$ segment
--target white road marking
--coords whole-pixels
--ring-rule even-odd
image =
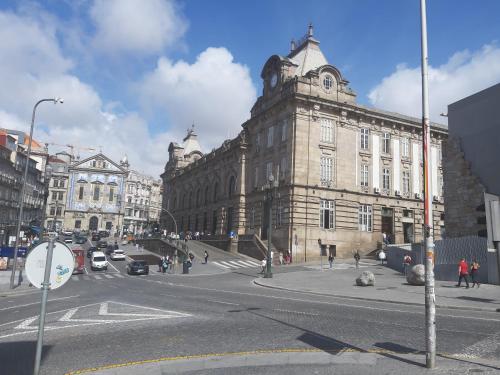
[[[104,274],[104,277],[109,279],[113,279],[114,277],[108,274]]]
[[[230,264],[234,267],[239,268],[243,268],[243,266],[242,266],[235,261],[229,261]]]
[[[244,261],[242,261],[241,260],[237,262],[240,264],[241,264],[246,267],[256,267],[248,262]]]
[[[93,275],[95,279],[99,279],[98,280],[102,279],[102,276],[98,275]]]
[[[81,280],[77,277],[79,276],[74,275],[70,277],[72,278],[71,279],[74,281],[78,281]]]
[[[86,275],[82,277],[84,281],[85,280],[89,280],[90,278],[90,276],[86,276]]]
[[[40,302],[32,302],[34,303],[30,303],[21,305],[12,306],[4,308],[1,308],[0,311],[1,311],[23,307],[40,304]],[[48,302],[56,301],[60,300],[64,300],[66,299],[79,297],[81,295],[74,295],[72,296],[62,297],[58,298],[48,299]]]
[[[281,309],[274,309],[272,310],[278,312],[291,313],[303,315],[319,316],[321,315],[316,313],[312,313],[297,311]]]
[[[84,270],[86,275],[90,274],[89,273],[85,265]]]
[[[261,266],[259,264],[253,261],[249,260],[247,262],[255,266]]]
[[[120,272],[112,263],[108,262],[108,263],[115,271],[119,273]]]
[[[227,266],[219,263],[215,261],[212,262],[212,263],[220,267],[222,267],[226,269],[230,269],[231,268]]]
[[[235,303],[226,302],[224,301],[212,300],[208,300],[206,301],[213,302],[223,304],[230,305],[239,306],[239,304]]]
[[[116,274],[113,276],[120,278],[124,278],[124,276],[120,274]]]
[[[229,263],[224,261],[220,261],[220,263],[226,264],[225,265],[230,267],[233,268],[239,268],[239,266],[235,266]]]

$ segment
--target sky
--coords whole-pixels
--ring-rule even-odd
[[[288,55],[291,40],[302,38],[310,21],[314,27],[314,35],[328,61],[339,69],[357,95],[358,103],[421,118],[420,43],[420,0],[310,0],[255,0],[249,1],[207,0],[70,0],[20,1],[2,0],[0,8],[0,127],[29,131],[33,105],[41,98],[64,97],[64,104],[44,103],[37,108],[34,139],[49,143],[49,153],[68,149],[57,145],[71,144],[82,148],[77,151],[83,159],[100,150],[117,162],[126,154],[133,169],[159,177],[168,159],[168,144],[173,141],[180,142],[193,123],[204,151],[220,146],[225,139],[236,136],[250,115],[250,109],[262,91],[261,71],[267,59],[274,54]],[[500,0],[432,0],[427,2],[429,58],[429,93],[431,120],[444,124],[448,104],[500,82]]]

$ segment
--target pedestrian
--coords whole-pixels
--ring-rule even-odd
[[[383,244],[386,245],[387,245],[388,241],[387,235],[384,231],[382,234],[383,240]]]
[[[120,249],[119,248],[119,247],[117,243],[117,241],[115,241],[114,244],[114,250]]]
[[[139,244],[137,243],[135,244],[136,250],[138,253],[139,251]]]
[[[359,250],[356,250],[355,254],[354,252],[354,257],[356,268],[357,269],[359,268],[359,264],[360,258]]]
[[[381,262],[381,266],[382,265],[384,264],[384,260],[386,260],[386,255],[383,249],[381,249],[378,254],[378,257]]]
[[[261,268],[262,268],[260,273],[263,274],[265,271],[267,265],[267,261],[264,257],[264,259],[262,259],[261,264]]]
[[[329,268],[332,269],[333,265],[334,258],[332,253],[330,253],[328,259],[329,264]]]
[[[412,259],[410,255],[406,254],[403,259],[403,271],[405,275],[406,276],[408,272],[408,269],[411,265]]]
[[[160,257],[162,258],[159,258],[158,266],[159,268],[158,267],[158,272],[162,272],[162,269],[164,257]]]
[[[480,266],[476,259],[474,257],[472,264],[471,263],[470,273],[472,280],[473,284],[472,285],[473,288],[475,284],[479,289],[480,284],[477,280],[478,269],[479,271]]]
[[[209,255],[207,251],[205,249],[204,256],[205,260],[205,264],[209,263],[208,262],[208,259]]]
[[[458,265],[458,271],[459,277],[458,284],[455,286],[460,288],[462,279],[464,279],[466,283],[466,288],[469,288],[468,271],[469,268],[467,263],[463,257],[462,256],[461,260]]]
[[[166,273],[166,271],[168,268],[168,260],[165,256],[163,259],[162,268],[162,273]]]
[[[282,252],[279,252],[279,264],[282,265],[283,265],[284,261],[283,254]]]

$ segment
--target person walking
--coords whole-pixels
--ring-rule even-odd
[[[328,259],[329,264],[329,268],[331,269],[333,268],[333,264],[334,258],[332,253],[330,253]]]
[[[208,263],[208,259],[209,255],[207,251],[205,250],[204,254],[204,258],[205,260],[204,264],[207,264]]]
[[[265,271],[267,265],[267,261],[264,257],[264,259],[262,259],[261,264],[261,272],[259,273],[263,274]]]
[[[166,257],[163,258],[162,267],[162,273],[166,273],[166,271],[168,267],[168,261]]]
[[[406,254],[403,259],[403,269],[405,276],[407,276],[408,270],[411,265],[412,259],[410,255]]]
[[[162,272],[163,260],[164,262],[164,257],[160,257],[162,258],[159,258],[158,267],[158,272]]]
[[[473,284],[472,285],[472,289],[476,284],[479,289],[480,284],[477,280],[477,276],[480,266],[476,259],[473,259],[470,270],[470,274],[472,279]]]
[[[355,254],[354,252],[354,257],[356,268],[357,269],[359,269],[359,265],[360,259],[361,258],[359,252],[359,250],[356,250]]]
[[[464,279],[466,283],[466,288],[469,288],[468,271],[469,268],[467,263],[463,257],[462,256],[461,260],[458,265],[458,271],[459,277],[458,284],[455,286],[460,288],[462,279]]]
[[[383,249],[381,249],[378,254],[378,257],[381,262],[381,265],[384,265],[384,261],[386,260],[386,255]]]
[[[279,264],[281,265],[285,264],[284,263],[283,253],[281,252],[279,252]]]

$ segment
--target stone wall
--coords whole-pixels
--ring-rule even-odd
[[[445,206],[445,236],[448,237],[476,236],[486,229],[486,225],[484,209],[484,195],[485,189],[478,177],[473,174],[462,150],[459,138],[450,136],[443,149],[444,184]]]

